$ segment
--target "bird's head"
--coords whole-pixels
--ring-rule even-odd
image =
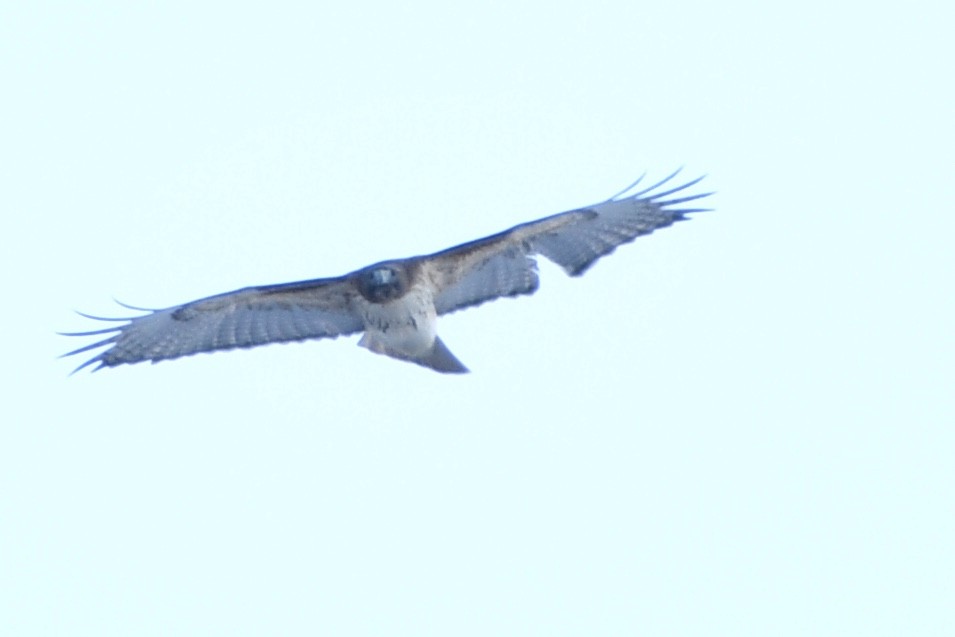
[[[384,303],[399,298],[405,294],[408,288],[406,271],[394,264],[377,264],[361,271],[358,280],[359,291],[366,299],[374,303]]]

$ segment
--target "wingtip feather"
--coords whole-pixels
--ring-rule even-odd
[[[621,197],[641,183],[644,178],[646,177],[647,173],[645,172],[634,181],[625,188],[619,192],[607,199],[604,203],[612,202],[616,200]]]
[[[636,198],[651,192],[657,188],[667,183],[678,175],[683,169],[682,165],[670,174],[654,184],[645,188],[642,190],[628,195],[628,198]],[[659,196],[655,194],[652,198]]]
[[[706,176],[705,174],[690,181],[662,192],[654,193],[648,198],[652,200],[656,200],[674,193],[682,191],[695,185],[703,180]],[[677,174],[675,173],[657,185],[662,185],[674,177]],[[712,193],[706,193],[708,194],[695,195],[696,198],[706,196]]]

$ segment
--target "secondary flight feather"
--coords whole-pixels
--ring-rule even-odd
[[[118,324],[103,329],[65,334],[79,337],[106,336],[63,356],[107,348],[81,364],[75,371],[95,365],[94,370],[145,361],[156,362],[200,353],[284,342],[329,338],[362,332],[358,345],[380,354],[415,363],[446,374],[468,372],[437,335],[437,316],[503,297],[533,294],[539,285],[536,255],[541,255],[561,266],[571,277],[583,274],[593,263],[619,246],[707,209],[683,206],[712,194],[689,192],[703,177],[666,189],[679,170],[659,182],[635,192],[643,178],[604,202],[514,226],[505,231],[428,255],[379,262],[342,276],[281,284],[248,287],[127,318],[84,317]]]

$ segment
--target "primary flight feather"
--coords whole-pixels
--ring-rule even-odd
[[[539,286],[536,255],[543,256],[561,266],[570,276],[580,276],[597,260],[620,245],[686,218],[687,214],[708,209],[679,206],[706,197],[712,193],[681,194],[703,178],[660,191],[679,171],[654,185],[632,193],[642,178],[614,197],[594,205],[521,224],[502,232],[428,255],[379,262],[343,276],[274,285],[249,287],[124,319],[82,316],[118,324],[104,329],[65,334],[69,336],[109,336],[64,355],[68,356],[108,346],[73,371],[96,365],[95,369],[145,361],[157,362],[203,352],[251,347],[271,343],[331,338],[363,331],[359,345],[372,351],[447,373],[468,372],[436,334],[436,319],[441,315],[502,297],[532,294]]]

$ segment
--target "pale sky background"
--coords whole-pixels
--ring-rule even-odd
[[[953,115],[951,8],[943,2],[878,5],[813,1],[790,5],[732,2],[449,3],[425,2],[238,6],[233,3],[6,3],[0,11],[4,331],[7,337],[0,444],[0,635],[211,635],[955,635],[955,493]],[[368,353],[352,338],[264,348],[67,376],[80,360],[55,357],[86,342],[54,334],[99,327],[72,312],[125,315],[112,299],[158,308],[249,285],[337,275],[378,260],[430,252],[609,196],[645,170],[659,178],[683,164],[687,180],[703,173],[714,211],[621,248],[578,280],[545,263],[540,293],[444,317],[438,329],[472,374],[452,378]]]

